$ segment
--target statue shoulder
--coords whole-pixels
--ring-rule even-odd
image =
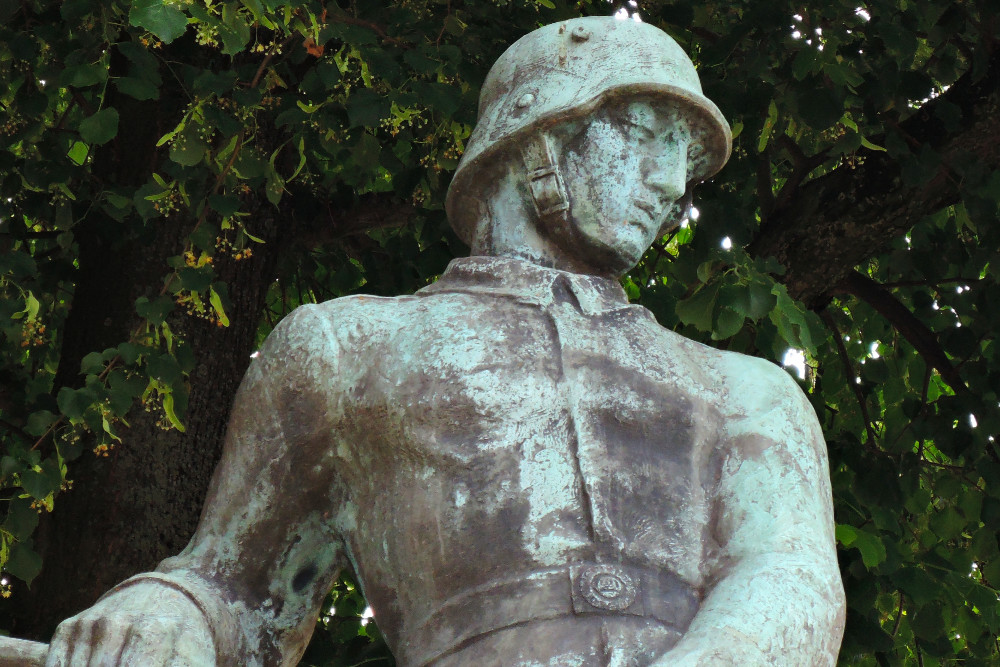
[[[414,297],[401,297],[391,298],[359,295],[340,298],[318,304],[306,304],[296,308],[279,322],[256,353],[251,368],[264,376],[280,378],[283,383],[293,376],[306,383],[312,378],[332,377],[362,363],[385,346],[386,341],[406,320],[407,305]]]
[[[351,295],[316,304],[306,304],[298,307],[280,322],[273,335],[279,335],[291,342],[309,348],[328,342],[355,347],[364,341],[380,337],[399,327],[406,318],[406,314],[415,298],[411,296],[395,297],[381,297],[366,295]]]
[[[736,352],[720,350],[692,342],[697,356],[694,360],[706,389],[715,396],[716,404],[722,407],[727,419],[732,422],[752,422],[776,420],[800,420],[804,417],[815,421],[815,414],[806,394],[789,372],[768,360]]]
[[[669,330],[662,329],[664,346],[668,351],[668,356],[683,359],[684,376],[694,380],[693,390],[711,399],[727,419],[749,418],[803,401],[808,402],[804,393],[786,370],[768,360],[733,351],[721,350],[687,338]]]
[[[825,469],[826,452],[822,429],[813,407],[807,395],[790,373],[772,362],[756,357],[729,352],[724,355],[726,392],[729,414],[725,430],[730,442],[739,443],[750,451],[755,451],[765,443],[779,444],[781,449],[798,461],[800,466],[807,460],[817,463],[816,470]]]

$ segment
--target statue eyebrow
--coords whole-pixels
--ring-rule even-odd
[[[620,121],[647,131],[653,134],[657,133],[656,131],[658,124],[656,119],[653,114],[643,111],[638,112],[625,108],[617,115]]]

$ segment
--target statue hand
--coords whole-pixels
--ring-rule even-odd
[[[117,665],[152,667],[169,666],[211,666],[215,664],[215,648],[212,632],[200,609],[183,593],[149,580],[109,594],[92,607],[61,623],[54,634],[45,663],[46,667],[111,667]]]

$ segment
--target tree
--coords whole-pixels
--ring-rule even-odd
[[[580,13],[605,14],[619,7],[589,0],[570,5],[561,0],[199,1],[0,0],[0,435],[0,482],[5,517],[0,528],[5,626],[17,635],[44,639],[58,621],[88,605],[112,584],[181,549],[192,532],[216,457],[232,397],[256,345],[279,318],[301,303],[354,293],[405,294],[431,281],[462,248],[443,218],[443,194],[475,119],[477,93],[487,70],[506,45],[536,26]],[[998,252],[1000,60],[997,19],[985,0],[781,2],[643,2],[642,17],[673,35],[698,64],[705,89],[734,126],[734,156],[723,172],[695,191],[696,220],[660,240],[624,282],[631,298],[649,307],[664,325],[712,344],[781,361],[789,348],[805,355],[805,387],[825,428],[831,459],[841,560],[850,606],[843,664],[996,664],[1000,629],[1000,449],[1000,352],[994,341]],[[336,588],[337,614],[323,619],[309,660],[322,665],[378,648],[359,648],[361,597],[348,581]]]

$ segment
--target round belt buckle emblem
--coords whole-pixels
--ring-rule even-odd
[[[581,572],[578,582],[580,591],[587,602],[595,607],[606,610],[621,611],[629,607],[635,600],[637,592],[637,587],[633,578],[620,568],[612,566],[598,566],[589,568]]]

